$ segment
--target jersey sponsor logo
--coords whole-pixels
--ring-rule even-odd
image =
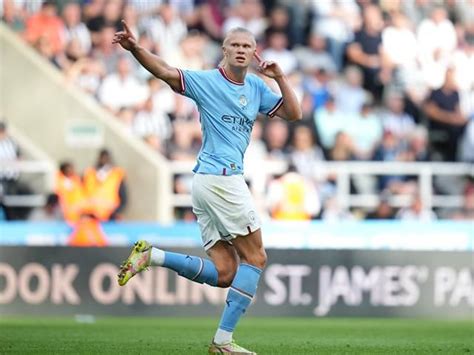
[[[253,121],[245,117],[234,116],[230,115],[223,115],[220,119],[224,122],[232,125],[232,130],[240,132],[243,132],[250,133],[252,129],[253,125]]]

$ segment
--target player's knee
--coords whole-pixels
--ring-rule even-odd
[[[253,255],[248,256],[246,262],[247,263],[256,267],[260,269],[264,269],[266,265],[267,261],[267,256],[265,250],[262,249],[257,252],[251,254]]]
[[[234,268],[230,268],[223,270],[219,270],[218,279],[218,286],[221,287],[226,288],[230,286],[231,285],[236,273],[236,269]]]

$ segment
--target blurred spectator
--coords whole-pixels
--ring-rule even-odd
[[[358,114],[361,110],[363,105],[367,100],[370,94],[362,88],[363,78],[361,70],[355,66],[347,66],[344,71],[344,75],[342,78],[337,84],[334,90],[334,94],[336,106],[341,112],[347,115]]]
[[[379,8],[374,5],[369,5],[364,8],[363,12],[364,24],[361,30],[355,34],[355,40],[348,46],[347,53],[348,57],[351,62],[361,67],[364,75],[364,88],[368,90],[373,95],[378,103],[382,97],[383,91],[383,84],[389,82],[391,75],[391,65],[386,55],[383,47],[381,34],[383,27],[383,20]]]
[[[286,161],[289,153],[287,145],[289,137],[289,130],[287,124],[282,120],[277,118],[269,121],[265,127],[265,135],[264,135],[268,153],[268,157],[273,160],[282,160]]]
[[[88,28],[92,34],[93,44],[97,43],[96,40],[97,35],[106,27],[112,27],[116,30],[120,30],[121,28],[122,5],[122,1],[118,0],[112,1],[100,1],[96,0],[91,2],[97,3],[98,11],[94,9],[94,13],[90,12],[86,24]]]
[[[104,66],[108,75],[112,73],[116,70],[118,64],[119,58],[121,55],[118,46],[112,43],[113,37],[115,33],[116,29],[114,26],[105,26],[96,34],[96,38],[91,54],[92,58],[100,61]]]
[[[66,4],[64,8],[62,13],[62,17],[64,21],[64,33],[63,35],[66,43],[70,42],[74,39],[78,41],[81,49],[84,53],[89,53],[91,49],[91,36],[89,31],[86,26],[81,20],[81,9],[78,3],[71,2]]]
[[[428,138],[428,133],[426,129],[422,126],[416,126],[410,133],[408,139],[408,160],[411,161],[421,162],[425,162],[429,161]]]
[[[462,135],[467,122],[467,119],[462,115],[459,104],[459,95],[454,78],[454,71],[450,69],[446,71],[445,82],[441,88],[432,91],[426,101],[424,108],[426,114],[429,120],[429,125],[430,143],[432,151],[432,160],[455,161],[456,157],[458,141]]]
[[[458,160],[465,162],[474,163],[474,117],[469,120],[463,136],[461,139],[459,149],[459,156]]]
[[[359,160],[371,160],[378,145],[381,140],[383,132],[381,121],[380,119],[374,111],[371,103],[366,102],[363,105],[359,113],[351,116],[346,121],[346,125],[343,130],[349,135],[353,144],[354,152]]]
[[[59,170],[56,175],[55,186],[55,193],[58,198],[59,205],[61,209],[63,218],[71,225],[75,225],[79,220],[82,214],[86,212],[88,205],[87,198],[81,178],[76,172],[73,164],[68,161],[60,162]]]
[[[353,220],[355,219],[354,215],[346,208],[341,206],[336,197],[332,196],[325,200],[323,207],[323,210],[321,214],[321,219],[325,222],[331,223],[334,222]]]
[[[392,132],[399,139],[402,144],[407,145],[409,137],[415,126],[414,119],[404,111],[405,104],[402,95],[396,92],[392,92],[387,95],[386,102],[387,110],[384,110],[381,115],[384,130]]]
[[[59,204],[58,196],[55,194],[48,194],[45,205],[41,208],[35,208],[29,216],[28,220],[34,222],[56,222],[63,221],[63,218]]]
[[[108,75],[104,79],[98,93],[98,95],[100,102],[113,112],[116,113],[121,107],[125,107],[129,108],[134,107],[145,101],[148,93],[146,86],[140,84],[131,72],[131,67],[130,58],[122,55],[119,59],[116,72]]]
[[[27,19],[25,31],[23,35],[26,40],[31,44],[35,43],[42,37],[46,38],[51,45],[52,53],[55,55],[60,53],[64,47],[64,40],[63,36],[64,30],[64,25],[60,17],[56,13],[57,9],[55,3],[51,0],[44,0],[41,6],[41,10],[37,13],[32,15]]]
[[[338,70],[342,69],[345,46],[353,39],[353,31],[360,26],[360,20],[359,9],[355,0],[329,0],[327,1],[311,1],[315,13],[315,17],[312,31],[325,38],[328,42],[329,51]]]
[[[169,60],[173,58],[175,52],[178,50],[180,42],[183,40],[187,33],[187,28],[185,23],[178,15],[176,11],[171,4],[165,4],[160,7],[159,16],[153,16],[143,26],[146,30],[152,41],[158,46],[160,55],[165,61],[169,62]]]
[[[464,192],[463,201],[463,205],[461,209],[453,213],[450,217],[452,219],[459,220],[463,220],[474,221],[474,182],[471,181],[466,187]]]
[[[290,31],[290,22],[289,9],[284,6],[278,4],[272,7],[268,16],[268,25],[265,30],[265,37],[268,41],[269,36],[274,32],[283,32],[288,34]],[[294,43],[291,42],[289,37],[289,47],[292,48]]]
[[[24,32],[25,27],[24,12],[22,8],[22,4],[14,0],[3,0],[3,12],[1,16],[1,21],[3,21],[9,28],[18,33]],[[1,8],[1,2],[0,5]]]
[[[267,193],[269,210],[272,218],[276,220],[309,220],[313,218],[319,213],[320,207],[319,197],[312,183],[303,176],[297,173],[294,168],[290,167],[287,173],[277,179],[270,182]]]
[[[405,150],[397,136],[390,131],[384,131],[382,142],[376,151],[374,159],[377,161],[393,162],[398,161],[406,161],[408,156],[407,150]],[[416,183],[409,180],[407,176],[403,175],[384,175],[379,178],[379,190],[387,190],[394,194],[404,194],[413,193],[416,188]]]
[[[346,123],[346,118],[344,114],[338,110],[335,104],[334,98],[331,95],[326,102],[325,106],[316,111],[314,115],[314,121],[317,133],[318,138],[326,152],[328,151],[335,145],[336,137],[338,134],[344,127]]]
[[[313,72],[321,69],[327,72],[335,73],[337,69],[334,61],[327,51],[326,40],[321,36],[317,34],[310,34],[308,46],[299,46],[294,49],[293,52],[298,62],[298,66],[305,72]]]
[[[367,220],[391,220],[395,218],[395,212],[389,202],[389,196],[386,194],[381,194],[378,205],[377,206],[375,210],[367,214],[366,217]]]
[[[349,135],[344,132],[340,131],[336,133],[335,138],[334,144],[330,150],[328,154],[329,160],[336,161],[347,161],[354,160],[355,158],[353,143]]]
[[[311,110],[316,111],[325,105],[330,98],[330,89],[332,77],[331,73],[327,72],[326,70],[321,68],[310,73],[313,75],[307,75],[303,83],[305,92],[311,102]]]
[[[431,210],[424,207],[421,200],[420,196],[416,195],[412,198],[411,206],[404,208],[400,209],[396,215],[397,219],[409,221],[420,221],[427,222],[432,221],[437,219],[436,214]]]
[[[154,136],[161,142],[165,142],[171,137],[171,123],[168,115],[163,111],[154,109],[154,102],[152,97],[149,97],[145,102],[142,107],[137,113],[134,119],[133,126],[133,130],[135,134],[142,138],[149,136]]]
[[[263,7],[261,1],[257,0],[241,0],[243,1],[235,2],[229,10],[230,13],[228,18],[224,21],[222,29],[224,35],[232,29],[236,27],[242,27],[247,29],[254,34],[257,39],[261,39],[266,27],[266,22],[264,16]]]
[[[416,37],[413,31],[410,27],[407,17],[402,13],[398,12],[393,14],[391,17],[391,24],[382,31],[382,44],[388,60],[396,67],[396,71],[395,75],[398,82],[402,88],[406,88],[409,82],[414,79],[410,77],[417,75],[418,66],[417,68],[418,45]]]
[[[457,40],[455,29],[453,25],[447,17],[447,13],[445,9],[441,7],[437,7],[432,10],[429,18],[423,19],[419,25],[417,31],[418,42],[420,53],[428,57],[433,57],[437,51],[440,56],[444,56],[451,52],[456,48]]]
[[[12,166],[8,166],[8,164],[18,161],[20,157],[20,150],[15,140],[7,133],[7,126],[5,122],[0,120],[0,162],[2,163],[2,167],[0,170],[0,189],[5,194],[12,194],[16,193],[18,179],[20,174],[18,170]]]
[[[88,93],[94,97],[96,97],[98,91],[102,81],[106,73],[105,68],[102,62],[98,60],[90,58],[83,58],[78,60],[69,67],[66,71],[66,78],[68,82],[76,85],[81,89]]]
[[[84,183],[85,191],[88,197],[90,205],[90,213],[100,221],[118,220],[123,218],[122,214],[127,204],[127,191],[125,181],[125,173],[123,169],[113,164],[111,155],[108,150],[104,149],[100,151],[96,165],[87,169],[84,174]]]
[[[315,143],[311,129],[307,126],[301,125],[294,128],[292,140],[292,149],[290,153],[290,161],[295,166],[296,172],[300,174],[311,181],[315,178],[316,173],[315,168],[315,164],[324,161],[324,155],[322,150]]]
[[[288,74],[292,72],[296,69],[298,64],[295,55],[292,51],[288,50],[288,38],[285,32],[280,31],[276,31],[269,34],[268,43],[268,47],[263,51],[261,55],[264,60],[274,61],[278,63],[284,73]]]

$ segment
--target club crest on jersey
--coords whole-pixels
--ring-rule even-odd
[[[241,108],[245,108],[246,107],[248,103],[247,99],[245,95],[241,95],[239,98],[239,103],[241,107]]]

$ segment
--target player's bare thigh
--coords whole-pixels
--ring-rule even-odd
[[[265,267],[267,259],[266,253],[263,246],[262,238],[261,229],[257,229],[256,231],[252,232],[247,235],[243,236],[239,236],[232,240],[232,244],[240,258],[240,261],[257,267],[261,269]]]
[[[236,251],[232,245],[225,241],[220,240],[214,246],[207,250],[207,253],[212,260],[218,272],[218,287],[229,287],[233,280],[237,270],[239,263],[239,258]]]

